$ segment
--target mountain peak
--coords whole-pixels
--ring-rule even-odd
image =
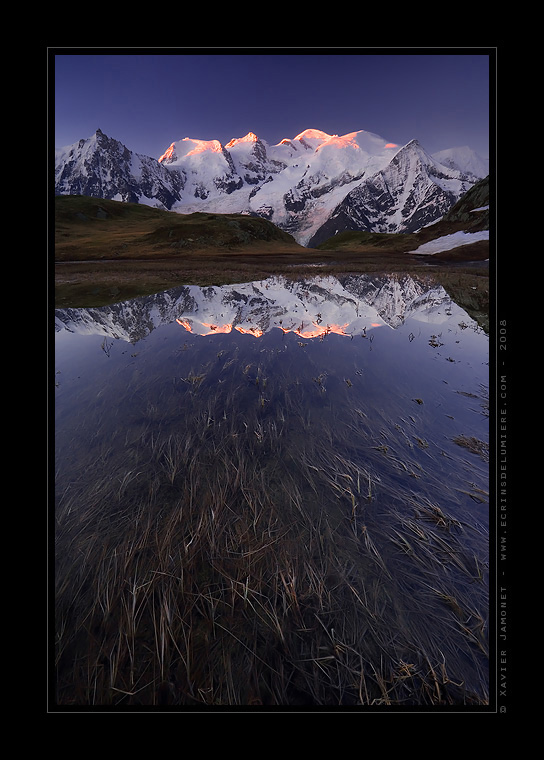
[[[489,160],[485,159],[480,156],[468,146],[462,146],[443,150],[433,154],[433,158],[446,167],[458,170],[465,174],[469,174],[478,177],[485,177],[489,172]]]
[[[99,128],[98,127],[93,137],[98,144],[101,145],[108,142],[113,139],[111,138],[110,138]],[[114,140],[113,140],[113,142],[118,142]]]
[[[223,147],[220,141],[214,139],[212,140],[204,140],[186,137],[181,141],[192,143],[193,147],[184,155],[188,156],[207,151],[218,153],[223,152]]]
[[[312,139],[327,140],[334,136],[330,135],[320,130],[311,128],[303,131],[297,135],[294,139],[300,141],[307,139]]]
[[[231,148],[238,144],[243,143],[254,143],[260,140],[259,139],[258,136],[254,133],[250,131],[244,137],[240,138],[233,138],[225,145],[226,149]]]
[[[173,142],[165,152],[158,159],[159,163],[163,162],[172,163],[178,158],[183,157],[187,157],[206,152],[219,153],[223,153],[223,147],[219,140],[204,140],[186,137],[181,140]]]

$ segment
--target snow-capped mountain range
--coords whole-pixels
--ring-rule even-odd
[[[158,159],[134,153],[117,140],[108,137],[99,130],[91,137],[55,151],[55,194],[80,194],[128,202],[144,203],[178,212],[242,213],[264,217],[292,235],[300,244],[313,247],[342,230],[360,230],[379,232],[413,232],[440,219],[463,194],[488,173],[488,163],[468,148],[457,148],[430,156],[415,139],[403,146],[389,142],[377,135],[361,130],[341,136],[328,134],[317,129],[309,129],[290,139],[271,146],[251,132],[224,145],[218,141],[187,138],[173,142]]]
[[[296,281],[281,276],[254,282],[212,287],[184,286],[156,295],[140,298],[106,307],[55,310],[55,328],[57,332],[65,330],[76,333],[102,336],[136,343],[161,325],[177,323],[181,329],[195,335],[212,335],[237,331],[257,338],[274,328],[293,333],[304,339],[321,338],[330,333],[352,336],[380,327],[398,328],[408,318],[443,327],[463,323],[476,329],[476,323],[449,296],[441,286],[429,286],[407,275],[397,277],[389,276],[352,275],[341,278],[332,276]]]

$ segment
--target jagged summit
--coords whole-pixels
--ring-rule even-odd
[[[55,194],[80,194],[153,205],[182,213],[199,211],[221,213],[241,213],[264,217],[292,235],[300,244],[314,246],[344,229],[377,232],[412,232],[439,219],[470,187],[487,174],[484,161],[471,151],[455,149],[430,156],[416,138],[403,146],[368,131],[360,130],[341,135],[328,133],[316,128],[307,128],[292,138],[284,138],[275,145],[270,145],[253,132],[232,139],[224,146],[220,141],[186,137],[170,144],[158,159],[137,154],[98,129],[93,136],[56,151]]]

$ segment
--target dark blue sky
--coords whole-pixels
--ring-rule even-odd
[[[248,51],[236,48],[219,51],[213,48],[158,50],[148,48],[50,50],[50,80],[54,87],[55,146],[61,147],[91,136],[98,128],[136,152],[157,158],[174,141],[185,137],[220,140],[223,144],[252,130],[271,145],[311,127],[338,135],[365,129],[401,146],[416,137],[429,153],[452,147],[467,145],[485,158],[489,156],[490,102],[490,75],[490,56],[494,50],[473,48],[420,50],[321,49],[298,52],[285,47],[277,52],[264,48]]]

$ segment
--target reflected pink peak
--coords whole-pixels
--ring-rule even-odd
[[[250,334],[254,336],[255,337],[260,337],[263,335],[263,331],[261,329],[252,327],[248,329],[240,327],[241,326],[236,326],[235,329],[241,333],[244,334]]]
[[[332,332],[341,335],[348,335],[345,331],[349,324],[348,322],[343,325],[331,324],[321,325],[314,321],[312,323],[313,329],[309,327],[305,329],[303,325],[297,328],[289,328],[279,327],[284,333],[293,332],[301,337],[308,339],[325,336]]]
[[[331,323],[323,324],[313,321],[305,328],[303,323],[298,327],[285,328],[279,325],[274,325],[280,328],[284,334],[292,332],[303,338],[309,339],[318,337],[322,338],[331,333],[349,337],[353,337],[351,333],[345,332],[349,326],[349,322],[342,325]],[[255,327],[247,327],[235,326],[231,323],[220,325],[202,322],[200,324],[208,330],[200,335],[209,335],[219,333],[229,333],[234,329],[243,334],[248,334],[254,337],[261,337],[265,334],[262,329]],[[193,332],[193,328],[189,320],[178,318],[175,321],[182,326],[189,332]],[[370,326],[373,328],[383,326],[382,323],[372,322]]]
[[[202,322],[201,324],[209,329],[210,332],[206,334],[215,333],[230,333],[232,329],[232,324],[216,325],[209,323]]]

